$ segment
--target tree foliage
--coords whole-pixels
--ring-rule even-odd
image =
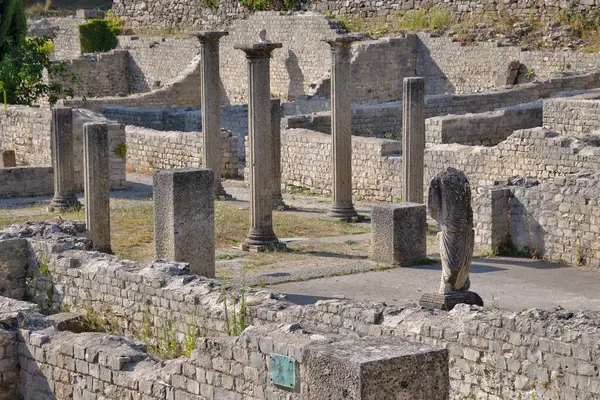
[[[13,45],[18,46],[24,42],[27,31],[27,19],[24,7],[23,0],[0,0],[0,60],[4,59],[4,55],[8,53]]]
[[[111,23],[111,22],[105,19],[93,19],[85,23],[79,25],[79,36],[82,52],[85,53],[106,52],[114,49],[118,46],[118,41],[115,29]]]
[[[0,92],[3,96],[3,102],[8,104],[33,105],[42,97],[47,96],[49,104],[55,104],[59,97],[63,95],[73,97],[73,89],[64,89],[60,83],[52,82],[46,82],[44,78],[45,69],[49,76],[67,76],[66,63],[51,62],[49,54],[52,50],[51,39],[35,37],[26,40],[17,45],[10,46],[0,63]],[[72,84],[80,84],[75,76],[69,75]]]

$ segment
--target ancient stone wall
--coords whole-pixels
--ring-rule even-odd
[[[352,168],[353,190],[354,196],[378,200],[390,201],[401,196],[401,177],[401,142],[383,139],[352,137]],[[287,129],[282,131],[281,144],[282,176],[283,186],[291,185],[305,187],[318,194],[331,195],[331,135],[303,129]],[[246,180],[249,174],[245,174]]]
[[[194,38],[188,39],[164,36],[139,36],[119,36],[119,44],[121,48],[128,51],[130,55],[128,69],[129,82],[131,93],[142,93],[157,89],[171,83],[190,65],[199,51],[199,42]],[[196,90],[199,90],[199,81]]]
[[[82,54],[78,33],[78,25],[86,21],[85,19],[74,16],[67,16],[65,17],[56,17],[30,18],[28,25],[28,36],[46,36],[53,37],[55,48],[54,52],[50,55],[53,60],[60,60],[76,58]]]
[[[54,194],[53,167],[33,167],[25,166],[20,167],[0,169],[0,198],[7,197],[15,197],[30,196]]]
[[[588,93],[570,98],[549,99],[544,101],[543,112],[543,125],[547,128],[563,134],[580,137],[592,134],[597,134],[600,127],[600,91],[591,91]]]
[[[597,312],[581,311],[576,312],[531,310],[520,312],[493,311],[461,305],[451,312],[424,310],[414,305],[387,306],[381,303],[361,303],[343,300],[318,301],[315,305],[296,306],[284,301],[280,295],[248,289],[249,323],[275,331],[268,324],[299,323],[308,330],[365,337],[395,337],[414,343],[445,347],[449,354],[452,396],[501,399],[522,397],[528,399],[533,391],[537,399],[589,397],[600,394],[600,386],[597,343],[600,339],[600,332],[595,320],[599,317]],[[185,335],[193,316],[200,335],[222,335],[225,327],[218,281],[187,275],[181,264],[163,262],[135,263],[96,253],[68,250],[76,246],[85,250],[85,239],[62,238],[58,241],[50,240],[45,248],[38,239],[28,239],[30,250],[29,273],[35,284],[34,299],[41,295],[41,307],[68,308],[73,312],[83,312],[92,308],[102,315],[120,321],[119,330],[133,338],[144,323],[153,323],[153,329],[165,328],[171,320],[181,337]],[[102,351],[93,333],[80,336],[64,336],[71,371],[77,371],[78,359],[83,371],[96,361],[96,354]],[[116,347],[118,357],[98,356],[98,373],[112,376],[111,384],[116,385],[124,379],[123,364],[139,360],[126,340],[108,341],[111,352]],[[226,355],[201,358],[204,349],[211,347],[211,341],[203,341],[190,360],[206,363],[200,376],[208,379],[209,370],[216,369],[224,378],[246,360],[244,351],[228,349]],[[249,357],[253,366],[261,365],[268,348],[275,350],[275,340],[243,340],[244,336],[239,339],[231,339],[234,347],[243,342],[258,343],[251,352],[263,354]],[[24,341],[29,345],[51,349],[56,336],[42,333],[39,337]],[[20,227],[0,233],[2,240],[17,238],[28,230]],[[197,386],[188,379],[171,379],[173,390]],[[37,359],[36,354],[52,354],[59,349],[51,351],[23,353],[22,357]],[[41,259],[45,258],[50,274],[38,272]],[[167,370],[192,379],[194,374],[187,376],[177,367]],[[93,344],[89,359],[85,341]],[[182,358],[173,364],[189,362]],[[215,388],[227,389],[215,382]],[[50,302],[43,301],[51,294]]]
[[[344,15],[350,17],[364,17],[385,16],[399,10],[426,9],[432,6],[439,5],[449,9],[460,18],[479,13],[484,11],[498,15],[515,16],[528,19],[533,18],[537,19],[552,17],[561,10],[580,10],[584,12],[593,12],[596,8],[595,3],[572,0],[564,2],[548,2],[532,4],[525,0],[520,0],[509,3],[490,3],[479,0],[426,1],[392,0],[377,1],[359,0],[344,1],[340,0],[322,0],[302,3],[302,8],[313,11],[329,12],[338,15]],[[177,3],[163,3],[157,0],[150,0],[143,3],[138,3],[133,0],[114,0],[113,9],[121,16],[126,19],[128,25],[137,27],[141,26],[146,27],[164,26],[169,27],[209,27],[214,28],[226,26],[237,19],[246,17],[250,12],[238,2],[230,0],[224,0],[218,3],[215,8],[204,6],[189,0]]]
[[[583,265],[595,268],[600,267],[600,232],[599,215],[600,173],[581,173],[572,175],[561,176],[536,186],[517,185],[508,187],[504,184],[482,188],[482,198],[488,202],[495,201],[501,208],[491,210],[495,215],[489,230],[478,232],[478,242],[489,245],[488,249],[497,249],[499,244],[507,244],[508,241],[519,250],[528,249],[538,256],[554,260],[562,260],[573,265]]]
[[[491,185],[498,180],[503,180],[512,176],[524,176],[538,179],[542,181],[565,175],[582,172],[600,172],[598,161],[600,154],[600,147],[582,142],[574,138],[559,135],[543,128],[533,128],[514,132],[508,139],[493,147],[475,146],[467,146],[455,144],[444,144],[431,147],[425,152],[425,174],[427,183],[436,174],[448,167],[453,167],[465,172],[473,187]]]
[[[0,400],[11,400],[17,398],[17,394],[19,385],[19,374],[18,345],[19,343],[17,331],[6,331],[0,328],[0,389]]]
[[[169,168],[198,167],[202,166],[202,137],[200,132],[159,131],[151,129],[131,126],[126,126],[127,158],[127,167],[131,170],[147,172],[156,169]],[[222,177],[236,177],[238,173],[238,138],[229,131],[222,131],[221,136],[223,154],[222,165]]]
[[[26,270],[28,265],[27,248],[27,242],[23,239],[11,239],[11,240],[0,241],[0,296],[4,296],[18,300],[23,300],[26,292]],[[0,173],[4,172],[0,168]]]
[[[445,116],[426,119],[426,145],[431,146],[435,144],[450,143],[469,145],[481,145],[488,146],[495,145],[505,140],[516,130],[542,126],[542,101],[519,106],[511,107],[500,110],[475,114],[457,115],[452,114]]]
[[[178,76],[171,82],[156,90],[149,92],[135,94],[125,97],[115,97],[93,98],[82,99],[78,98],[66,100],[62,100],[60,104],[77,108],[84,108],[95,111],[101,106],[106,105],[116,105],[130,107],[160,107],[158,108],[196,107],[200,106],[200,71],[199,67],[200,59],[197,55]],[[135,72],[137,67],[130,65],[129,70]]]
[[[417,75],[426,78],[427,93],[435,94],[440,93],[472,93],[496,89],[496,79],[499,73],[506,70],[510,62],[514,60],[520,61],[522,66],[518,82],[523,83],[528,81],[527,76],[530,72],[530,79],[541,80],[547,80],[560,73],[572,71],[596,70],[600,64],[600,56],[596,53],[585,54],[580,52],[570,51],[557,52],[525,51],[518,47],[500,47],[494,42],[479,43],[472,45],[466,46],[447,37],[438,37],[420,32],[417,53]]]
[[[0,148],[15,150],[17,165],[22,166],[32,165],[48,167],[52,165],[50,138],[51,126],[51,109],[19,106],[9,106],[0,110]],[[82,140],[83,134],[82,125],[87,122],[105,122],[109,124],[110,183],[113,189],[125,187],[125,158],[122,154],[126,151],[124,126],[110,121],[99,115],[86,110],[74,110],[74,150],[75,156],[74,163],[76,179],[83,189],[83,147]],[[15,179],[27,179],[28,184],[23,193],[34,194],[40,194],[41,190],[53,187],[51,169],[27,169],[17,173],[4,172],[5,183],[14,189]],[[46,183],[42,184],[42,179],[49,179]],[[43,193],[53,193],[52,189]],[[40,188],[35,189],[38,183]]]
[[[75,96],[98,97],[114,96],[120,93],[128,94],[130,90],[129,83],[129,75],[128,71],[130,60],[128,52],[121,50],[114,50],[107,53],[102,53],[88,54],[64,61],[66,69],[65,74],[60,76],[52,76],[50,82],[61,84],[66,89],[73,89]],[[73,75],[79,80],[80,84],[73,84],[71,81]]]

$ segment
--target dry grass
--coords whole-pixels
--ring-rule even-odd
[[[117,256],[128,259],[144,261],[152,260],[154,256],[153,202],[149,200],[133,200],[111,199],[111,216],[112,248]],[[369,226],[335,222],[303,217],[287,213],[275,212],[273,217],[274,223],[274,230],[279,237],[321,237],[345,235],[364,233],[370,230]],[[215,210],[216,249],[230,248],[245,239],[249,229],[249,210],[217,203]],[[72,212],[49,213],[45,211],[43,205],[40,204],[16,210],[2,211],[0,217],[0,227],[15,223],[44,220],[53,218],[59,215],[65,219],[71,219],[84,220],[84,211]]]

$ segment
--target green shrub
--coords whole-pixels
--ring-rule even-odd
[[[88,22],[79,25],[79,36],[82,52],[85,53],[106,52],[115,49],[119,43],[113,26],[108,20],[102,19],[93,19]]]

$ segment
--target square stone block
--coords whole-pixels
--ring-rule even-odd
[[[16,160],[15,151],[13,150],[0,150],[0,168],[11,168],[16,167]]]
[[[393,265],[405,264],[423,259],[426,255],[426,234],[427,230],[426,213],[426,205],[405,202],[396,204],[374,205],[372,213],[372,259],[376,262]]]
[[[449,399],[449,371],[447,350],[434,348],[407,342],[393,338],[368,338],[350,340],[333,343],[324,343],[310,346],[307,350],[307,356],[305,360],[306,380],[310,399],[420,400]]]

